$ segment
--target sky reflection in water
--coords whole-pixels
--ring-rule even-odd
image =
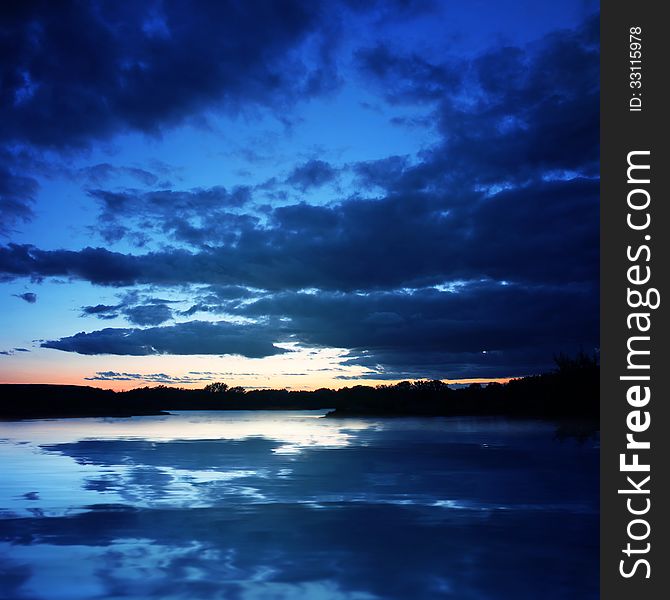
[[[235,412],[227,413],[187,413],[166,417],[40,421],[0,424],[0,455],[3,477],[0,487],[0,598],[23,599],[135,598],[316,599],[360,598],[551,599],[598,597],[598,450],[596,442],[558,441],[550,424],[486,419],[324,419],[314,412]]]

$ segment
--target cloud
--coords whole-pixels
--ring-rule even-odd
[[[546,172],[575,171],[587,176],[597,176],[599,153],[599,17],[595,14],[575,29],[555,32],[526,47],[500,46],[473,58],[457,57],[458,72],[467,73],[467,77],[453,77],[453,57],[437,65],[416,56],[401,56],[384,46],[361,50],[357,55],[360,72],[382,89],[389,103],[426,104],[433,107],[432,119],[443,142],[424,154],[423,164],[407,173],[416,177],[423,175],[438,184],[437,172],[445,175],[444,183],[458,181],[459,185],[476,183],[525,182]]]
[[[251,289],[241,286],[227,285],[213,285],[191,290],[191,296],[195,302],[187,309],[178,313],[182,316],[191,316],[199,312],[223,314],[260,295],[264,291]]]
[[[183,355],[219,355],[236,354],[251,358],[260,358],[287,352],[273,344],[276,338],[273,332],[255,325],[239,325],[223,321],[214,322],[192,321],[169,326],[134,329],[108,328],[88,333],[81,332],[69,337],[42,342],[41,347],[88,355],[97,355],[104,354],[140,356],[166,354]]]
[[[594,279],[598,272],[598,41],[593,19],[579,29],[552,34],[527,48],[502,48],[479,56],[469,64],[477,84],[468,103],[448,94],[432,101],[442,141],[423,151],[415,162],[396,156],[351,166],[365,186],[383,188],[384,196],[369,199],[358,196],[325,207],[302,203],[270,209],[265,219],[233,211],[248,199],[249,190],[229,191],[222,187],[185,191],[90,191],[103,207],[101,218],[110,239],[124,236],[130,228],[147,232],[154,230],[199,249],[194,253],[174,248],[141,255],[121,254],[98,248],[44,251],[26,245],[0,247],[0,271],[7,276],[70,276],[106,285],[206,283],[275,289],[308,287],[343,290],[416,286],[475,276],[517,281],[554,282]],[[332,165],[316,161],[297,166],[292,175],[300,186],[311,186],[332,176]],[[392,70],[388,76],[402,79],[403,87],[412,84],[412,70]],[[503,85],[504,74],[517,73],[513,83]]]
[[[0,248],[0,270],[7,275],[36,277],[65,276],[81,279],[104,285],[127,285],[134,282],[139,274],[138,259],[132,256],[111,252],[102,248],[86,248],[80,251],[59,250],[53,251],[43,251],[28,245],[10,244]]]
[[[394,155],[382,159],[367,161],[361,161],[353,165],[353,170],[358,179],[358,183],[366,188],[379,187],[386,189],[392,189],[397,185],[409,164],[408,157]]]
[[[3,92],[1,101],[4,117],[0,126],[0,139],[47,148],[80,147],[124,130],[136,130],[153,134],[165,127],[176,125],[207,109],[237,112],[244,106],[270,106],[274,108],[320,90],[311,82],[322,66],[316,55],[310,64],[301,63],[295,50],[310,36],[316,36],[337,17],[338,12],[321,10],[312,2],[290,0],[280,3],[201,2],[197,10],[185,3],[136,3],[101,7],[71,3],[57,6],[45,3],[3,9],[2,58]],[[332,74],[334,64],[326,65]]]
[[[39,186],[36,180],[30,177],[19,175],[0,163],[0,236],[7,236],[19,222],[27,223],[34,217],[33,206]],[[4,160],[4,157],[0,156],[0,160]]]
[[[172,318],[172,309],[168,306],[172,301],[158,298],[142,297],[136,290],[122,295],[120,302],[114,305],[99,304],[81,307],[81,316],[94,316],[100,319],[107,320],[123,317],[133,324],[142,326],[149,325],[160,325]]]
[[[127,308],[124,313],[130,322],[137,325],[158,325],[172,319],[172,311],[168,306],[162,303],[154,303],[131,307]]]
[[[265,218],[233,212],[238,203],[236,192],[220,187],[186,191],[90,191],[102,206],[101,220],[109,241],[126,235],[129,231],[158,232],[198,249],[193,253],[176,247],[140,255],[115,253],[101,248],[44,251],[24,244],[0,247],[0,271],[6,276],[68,276],[105,285],[123,286],[141,283],[176,285],[191,283],[250,286],[263,289],[298,289],[310,287],[329,290],[381,289],[413,287],[475,277],[541,283],[593,280],[598,276],[598,41],[593,19],[581,28],[553,34],[527,48],[504,48],[481,55],[469,63],[478,91],[465,104],[449,93],[432,101],[442,141],[423,151],[415,162],[395,156],[351,166],[364,186],[381,188],[385,195],[369,199],[358,195],[327,206],[313,206],[303,203],[269,209]],[[333,166],[313,160],[294,169],[295,183],[308,187],[332,176]],[[410,69],[384,70],[385,76],[402,79],[402,87],[411,85],[413,75]],[[513,83],[503,85],[504,74],[517,73]],[[244,205],[250,191],[240,191]]]
[[[17,353],[27,353],[31,351],[25,348],[18,347],[8,350],[4,351],[0,351],[0,355],[10,356],[13,355]]]
[[[218,210],[224,207],[238,207],[244,205],[251,199],[250,188],[243,186],[238,186],[229,191],[224,186],[217,186],[206,189],[195,189],[187,191],[164,190],[149,192],[142,192],[134,190],[122,192],[113,192],[97,189],[89,191],[89,195],[99,201],[103,210],[103,218],[140,216],[144,218],[164,218],[171,214],[176,214],[192,217],[204,213],[208,214],[213,210]]]
[[[328,163],[322,160],[314,159],[295,167],[286,180],[289,184],[304,192],[310,189],[320,187],[335,180],[339,172]]]
[[[404,55],[398,54],[385,45],[381,44],[371,48],[360,49],[356,54],[359,69],[364,76],[376,82],[383,90],[385,99],[392,104],[411,102],[432,102],[442,99],[446,94],[455,92],[460,87],[462,67],[433,63],[415,53]]]
[[[172,309],[165,303],[146,299],[84,307],[84,313],[109,318],[120,316],[150,328],[105,329],[45,342],[46,347],[87,354],[238,354],[263,357],[281,351],[273,343],[290,338],[300,344],[348,349],[347,364],[364,367],[368,377],[521,375],[548,367],[553,353],[598,345],[599,218],[598,43],[597,18],[575,29],[553,33],[524,47],[498,47],[475,57],[462,57],[462,76],[453,74],[452,59],[397,53],[381,45],[357,53],[358,68],[385,94],[387,103],[419,107],[433,122],[436,141],[415,156],[392,156],[349,164],[354,192],[326,205],[282,202],[260,208],[253,201],[258,187],[139,190],[89,190],[101,209],[98,227],[109,242],[134,235],[139,242],[158,240],[153,251],[114,252],[106,248],[44,250],[28,244],[0,245],[0,272],[6,279],[65,277],[111,287],[179,286],[193,303],[185,310]],[[283,182],[305,192],[338,180],[339,170],[318,158],[295,165]],[[174,314],[189,317],[199,312],[246,317],[257,322],[247,325],[194,321],[157,328]],[[172,35],[171,18],[149,36]],[[283,184],[279,176],[268,179],[267,188]]]
[[[597,322],[598,301],[597,284],[565,286],[526,286],[487,281],[460,282],[450,292],[427,287],[415,290],[361,293],[318,293],[284,292],[267,296],[239,307],[234,313],[272,323],[281,319],[282,328],[302,344],[350,349],[350,358],[345,364],[364,366],[378,374],[386,374],[397,378],[405,376],[433,376],[437,377],[522,375],[551,367],[554,354],[563,351],[572,354],[583,348],[589,350],[598,346],[599,332]]]
[[[99,305],[84,306],[81,308],[82,312],[82,316],[92,315],[101,319],[110,320],[118,317],[118,310],[124,306],[122,304],[116,305],[111,305],[97,304]]]
[[[175,240],[195,246],[217,243],[231,243],[237,240],[241,228],[255,225],[259,219],[250,215],[231,212],[251,202],[252,198],[251,188],[247,186],[236,186],[229,190],[220,185],[204,189],[199,188],[186,191],[164,190],[145,192],[134,190],[115,192],[99,189],[89,190],[89,195],[99,202],[101,208],[98,225],[94,228],[109,242],[114,242],[128,236],[145,241],[149,235],[170,236]]]
[[[537,44],[526,49],[504,48],[489,52],[477,58],[472,65],[480,92],[471,101],[462,105],[455,101],[442,102],[438,109],[438,126],[445,139],[443,152],[451,167],[461,173],[463,177],[484,183],[501,182],[523,182],[540,174],[575,171],[583,175],[597,177],[599,162],[599,21],[597,15],[587,19],[579,29],[550,34]],[[564,78],[562,83],[557,82],[557,77]]]
[[[45,251],[26,245],[11,244],[0,248],[0,272],[9,277],[25,276],[36,277],[65,276],[111,286],[128,286],[136,284],[177,285],[192,283],[247,286],[270,290],[313,288],[332,290],[379,289],[431,285],[458,279],[486,278],[539,283],[563,283],[596,279],[598,272],[599,182],[578,178],[566,181],[538,181],[519,188],[504,190],[491,196],[484,192],[469,192],[469,202],[440,192],[389,195],[384,201],[359,199],[324,208],[302,204],[276,208],[267,226],[241,225],[233,244],[206,248],[194,253],[175,248],[139,255],[112,252],[103,248],[86,248],[80,251],[57,250]]]
[[[179,376],[174,376],[163,373],[153,373],[145,374],[109,371],[101,371],[92,376],[83,378],[89,381],[140,381],[149,383],[170,384],[189,384],[207,381],[213,381],[218,379],[222,374],[217,373],[205,374],[195,373]]]
[[[33,304],[37,302],[37,294],[32,292],[24,292],[26,293],[18,294],[13,294],[13,296],[23,300],[28,303]]]

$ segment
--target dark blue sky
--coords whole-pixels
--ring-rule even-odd
[[[466,3],[423,0],[319,2],[284,0],[275,2],[16,2],[0,6],[0,381],[87,382],[124,388],[148,381],[195,385],[216,378],[246,386],[319,387],[423,377],[453,379],[521,376],[551,368],[553,354],[595,350],[598,344],[599,78],[598,3],[570,2],[483,1]]]

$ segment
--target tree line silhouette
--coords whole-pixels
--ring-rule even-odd
[[[581,353],[575,357],[560,355],[555,358],[556,368],[550,372],[511,380],[507,383],[472,384],[464,387],[452,387],[439,380],[402,381],[392,385],[356,385],[335,390],[324,388],[313,391],[291,391],[284,389],[262,389],[246,390],[240,386],[230,387],[222,382],[214,382],[200,389],[188,389],[163,385],[118,392],[85,386],[29,384],[0,384],[0,418],[7,419],[104,416],[165,415],[168,411],[203,410],[306,410],[329,409],[328,417],[413,415],[418,416],[492,415],[547,418],[551,419],[574,418],[599,419],[599,363],[597,357]]]

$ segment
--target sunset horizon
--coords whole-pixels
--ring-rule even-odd
[[[596,353],[599,343],[598,4],[571,2],[563,7],[525,9],[512,0],[497,4],[487,19],[449,3],[354,6],[346,2],[320,7],[291,0],[257,10],[208,4],[200,12],[181,5],[126,4],[117,11],[39,9],[35,22],[20,10],[6,18],[17,26],[7,61],[12,83],[0,136],[4,141],[0,172],[0,324],[0,382],[69,383],[119,389],[155,383],[193,387],[218,379],[245,387],[308,389],[412,380],[493,381],[551,371],[555,354]],[[76,58],[89,55],[90,69]]]

